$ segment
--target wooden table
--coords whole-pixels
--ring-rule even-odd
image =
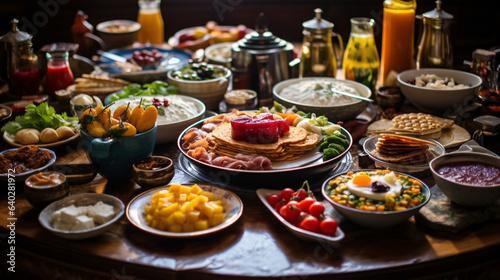
[[[238,279],[257,277],[275,277],[285,279],[376,279],[382,278],[391,279],[490,279],[499,272],[500,222],[491,222],[472,227],[455,234],[431,229],[412,220],[383,230],[366,229],[336,216],[346,236],[338,247],[318,242],[306,242],[293,235],[271,215],[254,194],[238,193],[244,204],[244,213],[237,223],[218,233],[204,237],[188,239],[175,239],[153,236],[134,227],[125,217],[108,232],[100,236],[86,240],[67,240],[56,237],[42,227],[37,220],[40,210],[32,207],[25,199],[21,183],[16,186],[15,232],[16,272],[13,279]],[[117,185],[107,184],[106,180],[98,175],[94,181],[88,184],[71,186],[71,193],[93,192],[110,194],[118,197],[126,204],[143,190],[132,181]],[[88,162],[78,139],[69,145],[54,148],[60,164]],[[8,228],[7,190],[0,194],[0,244],[2,248],[1,265],[6,269],[7,236],[11,233]],[[176,158],[179,152],[175,144],[157,146],[154,153]],[[180,169],[176,159],[175,183],[195,183],[194,178]],[[355,162],[350,169],[357,169],[357,145],[351,151]],[[423,180],[432,187],[432,178],[426,176]]]

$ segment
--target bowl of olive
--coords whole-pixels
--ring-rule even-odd
[[[218,104],[222,101],[227,90],[232,73],[231,70],[223,66],[204,63],[192,63],[179,69],[168,72],[168,83],[177,87],[179,94],[190,96],[201,100],[206,106],[208,110],[217,110]]]

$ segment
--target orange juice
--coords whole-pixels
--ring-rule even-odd
[[[381,72],[382,84],[385,85],[387,76],[392,69],[398,73],[413,67],[414,34],[415,16],[416,3],[415,0],[393,0],[384,2],[384,7],[382,38],[381,63]],[[391,3],[389,5],[385,4],[387,2]]]
[[[156,0],[150,1],[140,0],[139,2],[140,8],[137,21],[141,24],[141,28],[138,33],[138,42],[143,43],[160,44],[164,43],[164,25],[161,13],[159,6],[160,1]]]

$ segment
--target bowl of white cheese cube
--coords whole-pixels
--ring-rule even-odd
[[[125,207],[122,201],[115,197],[110,195],[93,193],[83,193],[69,196],[52,203],[42,210],[39,216],[39,221],[42,226],[58,237],[69,239],[84,239],[93,237],[101,234],[109,230],[111,226],[123,216]]]

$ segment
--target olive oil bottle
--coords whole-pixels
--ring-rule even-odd
[[[343,65],[343,71],[346,79],[357,81],[365,85],[371,89],[372,93],[374,93],[379,73],[380,61],[373,34],[373,30],[374,20],[367,18],[351,18],[351,31],[349,40],[344,54]]]

